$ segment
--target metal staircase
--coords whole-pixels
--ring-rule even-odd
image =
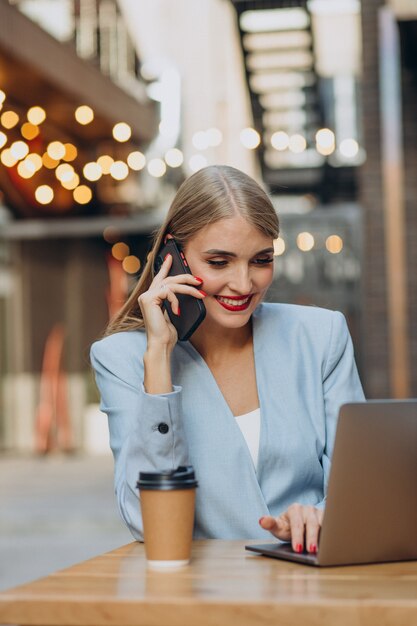
[[[272,192],[285,189],[286,193],[301,193],[315,190],[324,184],[326,158],[316,150],[315,139],[316,133],[324,124],[319,82],[315,67],[314,46],[310,15],[307,0],[232,0],[236,12],[255,127],[261,137],[261,143],[258,149],[264,179]]]

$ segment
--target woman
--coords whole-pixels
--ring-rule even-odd
[[[120,512],[135,538],[143,539],[138,493],[135,487],[139,471],[150,471],[194,464],[198,481],[194,538],[265,538],[265,531],[290,542],[294,550],[316,552],[339,407],[344,402],[364,399],[354,360],[352,345],[343,314],[318,308],[262,302],[273,278],[273,241],[279,234],[278,218],[268,197],[252,178],[229,166],[210,166],[195,173],[182,184],[160,229],[139,282],[124,307],[108,327],[107,336],[92,346],[91,357],[102,399],[101,408],[109,417],[110,441],[115,460],[115,486]],[[174,313],[179,315],[177,294],[188,294],[204,301],[207,317],[187,342],[177,342],[176,330],[160,306],[168,300]],[[153,271],[154,260],[166,235],[173,236],[182,247],[194,275],[168,276],[172,260],[168,255],[156,276]]]

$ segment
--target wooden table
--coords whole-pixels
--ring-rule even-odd
[[[0,594],[0,624],[38,625],[145,626],[346,626],[417,626],[417,562],[412,562],[319,569],[263,557],[244,551],[245,541],[204,540],[194,542],[192,564],[175,572],[156,572],[147,569],[143,545],[135,542],[39,580]]]

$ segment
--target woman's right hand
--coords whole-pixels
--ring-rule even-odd
[[[171,350],[176,343],[178,338],[176,329],[171,322],[167,313],[163,311],[162,306],[164,300],[168,300],[175,315],[181,315],[177,294],[187,294],[200,299],[204,298],[205,294],[198,289],[202,283],[201,279],[197,278],[190,274],[184,274],[173,276],[168,276],[172,263],[172,257],[169,253],[164,260],[160,270],[154,278],[148,290],[139,296],[138,301],[142,314],[147,335],[148,348],[154,346],[162,346]]]

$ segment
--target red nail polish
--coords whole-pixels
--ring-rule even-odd
[[[310,550],[308,550],[312,553],[316,554],[317,552],[317,546],[315,544],[311,544],[310,546]]]
[[[301,544],[296,544],[296,551],[297,553],[301,553],[303,550],[303,548]]]
[[[178,306],[177,316],[180,316],[180,306]]]
[[[208,295],[202,290],[197,290],[205,297]]]
[[[204,282],[203,279],[199,278],[201,277],[195,276],[194,277],[195,279],[202,283]]]
[[[260,525],[263,519],[264,521],[265,516],[263,516],[259,519],[259,523]]]

